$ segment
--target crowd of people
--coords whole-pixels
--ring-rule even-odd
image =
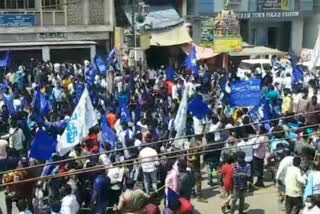
[[[208,203],[202,191],[202,171],[204,164],[207,168],[209,186],[219,185],[226,200],[221,206],[222,212],[239,213],[243,214],[246,192],[253,192],[258,188],[264,188],[264,178],[267,171],[271,174],[279,190],[279,201],[285,204],[284,208],[287,214],[297,214],[303,209],[304,214],[320,213],[320,164],[317,154],[320,139],[319,130],[319,118],[320,105],[317,100],[320,94],[318,74],[304,70],[304,77],[295,83],[292,70],[285,69],[289,62],[273,59],[273,70],[262,72],[258,69],[246,74],[245,79],[260,78],[263,97],[269,101],[271,107],[281,103],[277,116],[268,121],[255,121],[250,115],[251,108],[230,106],[230,97],[233,82],[240,80],[234,68],[215,70],[209,69],[203,61],[197,74],[184,67],[175,70],[171,68],[140,68],[138,72],[133,72],[131,68],[125,66],[110,66],[108,77],[95,73],[92,77],[92,65],[87,61],[83,64],[61,64],[48,62],[36,63],[6,70],[2,75],[0,123],[0,168],[5,195],[6,209],[8,214],[13,213],[12,208],[14,202],[20,213],[50,213],[75,214],[80,212],[95,213],[165,213],[190,214],[195,211],[190,199],[196,198],[198,202]],[[89,134],[70,151],[62,156],[57,152],[52,154],[49,160],[37,160],[30,155],[34,138],[40,130],[62,134],[78,102],[84,88],[88,89],[99,123],[89,130]],[[182,104],[200,96],[210,110],[200,120]],[[35,96],[40,91],[50,105],[47,115],[35,115]],[[102,126],[106,121],[110,131],[105,138]],[[127,112],[120,108],[121,104],[127,106]],[[51,164],[39,167],[37,165],[51,162]],[[28,182],[22,182],[27,179],[34,179]],[[185,123],[185,127],[177,128]]]

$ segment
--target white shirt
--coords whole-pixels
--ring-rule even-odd
[[[243,140],[239,143],[237,145],[241,151],[245,152],[245,161],[247,162],[251,162],[253,159],[253,146],[251,146],[255,143],[256,139],[257,138],[252,138],[247,141],[243,141]]]
[[[142,141],[138,139],[135,139],[134,146],[137,147],[140,151],[141,147],[140,147],[142,143]]]
[[[306,206],[303,210],[302,214],[319,214],[320,212],[320,208],[318,206],[314,206],[314,207],[310,209],[310,208]]]
[[[200,120],[194,116],[193,117],[193,122],[194,130],[194,134],[202,134],[203,132],[203,125],[202,120]]]
[[[0,139],[0,160],[7,159],[7,152],[8,142],[5,140]]]
[[[280,180],[284,185],[285,181],[286,172],[288,168],[288,167],[293,165],[293,161],[294,157],[292,156],[288,156],[284,158],[280,161],[278,169],[276,175],[276,180]]]
[[[145,147],[147,148],[142,149],[139,154],[139,158],[142,163],[141,164],[142,170],[147,173],[152,172],[156,170],[156,165],[158,165],[159,164],[158,159],[158,155],[157,151],[150,147]]]
[[[25,137],[23,133],[22,129],[18,128],[10,128],[9,131],[10,134],[14,133],[13,134],[9,139],[9,147],[12,148],[16,149],[17,151],[21,151],[23,148],[23,142],[25,141]]]
[[[111,161],[108,155],[107,154],[103,154],[99,156],[99,163],[102,165],[107,166],[111,165]]]
[[[293,166],[289,166],[291,167],[288,167],[285,178],[286,195],[290,196],[291,197],[301,197],[303,194],[303,187],[306,182],[306,178],[302,175],[302,171],[297,167]]]
[[[23,211],[19,212],[19,214],[32,214],[32,212],[28,210]]]
[[[116,168],[112,168],[108,169],[108,176],[110,179],[110,183],[112,184],[111,189],[114,190],[120,190],[121,188],[120,183],[123,181],[125,170],[123,167],[114,167]]]
[[[218,131],[221,127],[221,123],[219,122],[216,124],[211,123],[207,126],[209,127],[206,127],[206,132],[214,132],[214,139],[216,142],[220,140],[221,136],[219,131]]]
[[[60,212],[63,214],[77,214],[80,208],[78,203],[74,194],[72,194],[65,196],[62,200],[61,208]]]

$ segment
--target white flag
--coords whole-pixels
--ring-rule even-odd
[[[183,91],[183,95],[179,106],[177,114],[174,121],[174,126],[176,133],[176,134],[175,138],[179,138],[184,136],[186,135],[186,131],[187,113],[188,97],[188,93],[189,87],[185,83],[185,87]],[[185,140],[183,139],[177,139],[179,140],[174,140],[174,144],[175,148],[179,149],[183,149],[183,144]]]
[[[310,64],[309,69],[310,73],[311,72],[313,71],[315,67],[320,66],[320,29],[319,29],[317,38],[314,48],[312,52]]]
[[[57,152],[62,156],[73,149],[76,145],[80,143],[84,137],[88,135],[90,128],[94,126],[98,123],[96,114],[91,101],[87,88],[85,88],[77,106],[76,107],[72,115],[71,119],[68,123],[67,126],[62,135],[58,140],[57,148]]]

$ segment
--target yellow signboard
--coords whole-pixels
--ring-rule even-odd
[[[217,16],[214,20],[213,26],[214,28],[214,52],[218,53],[222,53],[237,52],[242,50],[242,39],[240,33],[240,24],[232,10],[224,10],[219,12]]]
[[[289,11],[290,9],[290,0],[281,0],[281,10],[284,10]]]
[[[115,27],[114,38],[114,44],[115,48],[120,49],[122,47],[123,41],[123,28],[121,27]]]
[[[150,43],[151,35],[149,34],[141,34],[140,37],[140,47],[144,50],[146,50],[150,48]]]
[[[228,38],[224,39],[220,38],[214,40],[214,52],[219,53],[223,53],[234,52],[241,51],[242,49],[242,39],[240,38]]]
[[[208,18],[210,19],[205,19],[201,21],[201,27],[200,38],[201,36],[200,46],[205,47],[213,47],[213,38],[214,40],[213,31],[213,25],[214,21],[213,18]]]

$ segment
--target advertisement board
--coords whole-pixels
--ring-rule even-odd
[[[258,0],[258,11],[277,11],[286,10],[290,10],[290,0]]]
[[[214,42],[213,27],[214,20],[213,18],[209,18],[201,21],[201,31],[200,35],[201,37],[200,42],[200,46],[205,47],[213,47]]]
[[[6,14],[4,15],[0,15],[0,27],[30,27],[35,25],[35,15],[17,15],[9,14],[11,15]]]
[[[122,46],[123,42],[123,28],[119,27],[115,27],[114,36],[114,45],[119,51]]]
[[[221,53],[238,52],[242,50],[242,39],[240,33],[240,24],[238,20],[237,21],[236,16],[233,11],[229,10],[222,10],[224,11],[220,11],[218,15],[214,20],[213,29],[214,27],[214,51],[217,53]]]
[[[238,52],[242,50],[242,39],[235,38],[231,39],[225,38],[227,39],[219,39],[215,40],[214,45],[214,51],[217,53],[225,53],[234,52]]]

